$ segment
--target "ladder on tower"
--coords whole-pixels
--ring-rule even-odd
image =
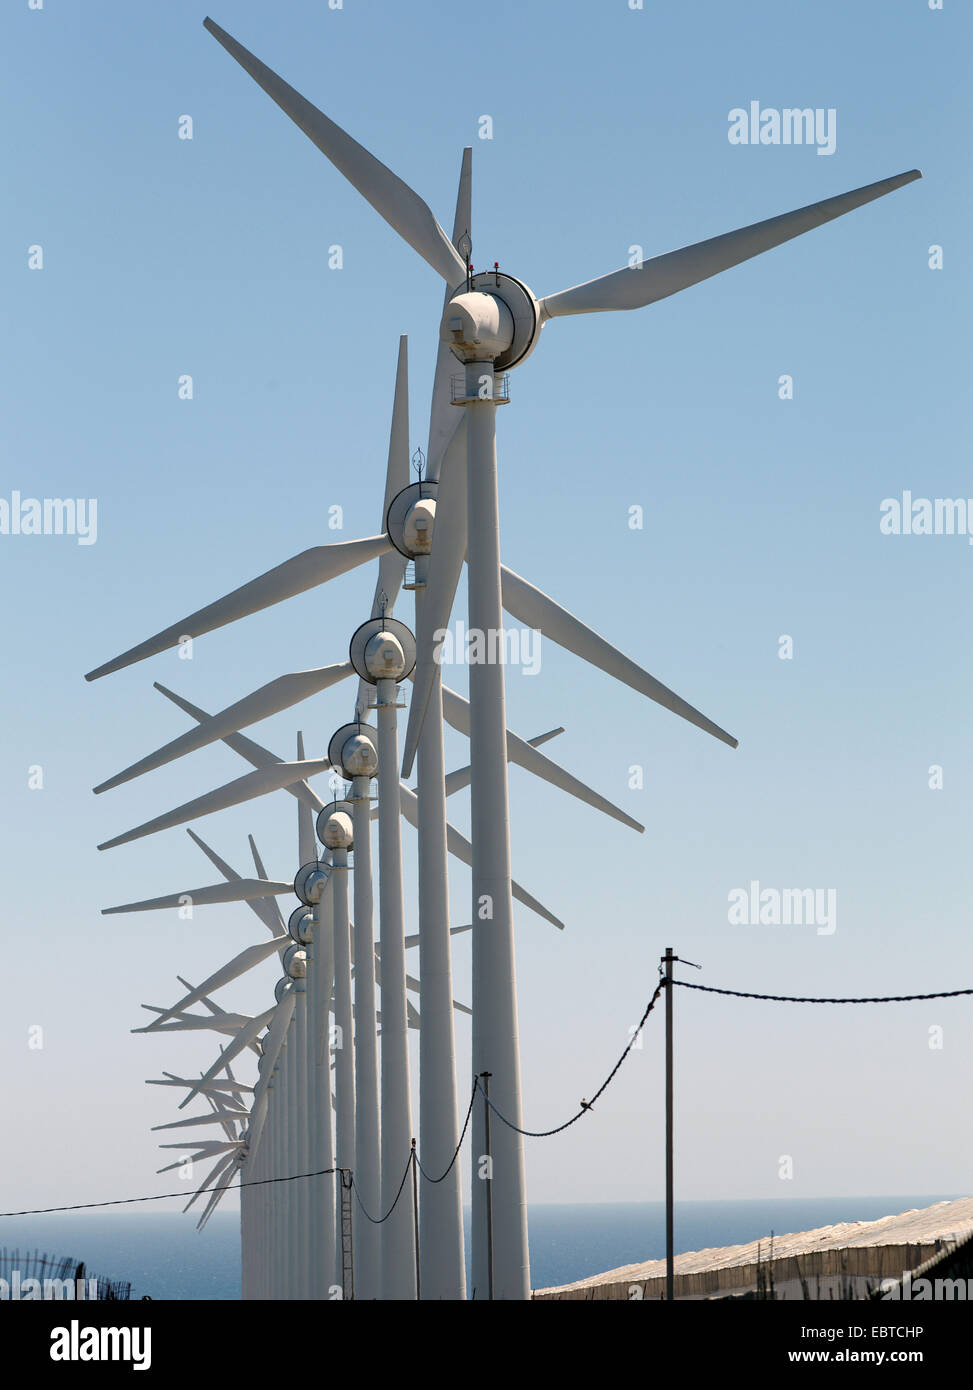
[[[340,1179],[340,1228],[342,1283],[342,1300],[354,1299],[354,1279],[352,1217],[352,1189],[353,1175],[351,1170],[341,1169],[339,1173]]]

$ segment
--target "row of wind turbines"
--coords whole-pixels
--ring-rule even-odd
[[[512,877],[508,808],[508,761],[638,832],[644,827],[540,749],[562,729],[525,740],[507,728],[503,661],[471,663],[468,700],[443,684],[440,649],[465,561],[468,575],[468,632],[498,635],[506,613],[732,748],[734,738],[500,559],[495,409],[507,400],[506,375],[533,351],[549,319],[649,305],[920,178],[914,170],[540,298],[507,272],[473,273],[470,148],[464,151],[450,237],[417,193],[208,18],[205,27],[446,284],[423,477],[410,483],[408,344],[400,338],[380,528],[371,538],[309,548],[88,673],[95,680],[377,561],[372,605],[350,634],[347,660],[280,676],[211,715],[160,684],[155,687],[193,720],[189,730],[94,788],[101,793],[221,740],[251,766],[242,776],[101,844],[111,849],[282,789],[298,801],[298,869],[294,881],[270,880],[252,837],[253,878],[233,870],[191,827],[189,833],[223,878],[216,884],[106,909],[121,913],[220,903],[245,903],[269,934],[186,992],[169,1008],[153,1006],[147,1033],[202,1030],[220,1035],[219,1053],[198,1078],[166,1073],[152,1083],[184,1091],[179,1109],[199,1100],[204,1111],[158,1127],[175,1135],[162,1146],[185,1151],[188,1132],[195,1159],[213,1163],[189,1205],[200,1204],[202,1227],[236,1177],[240,1180],[244,1297],[426,1299],[530,1297],[513,920],[514,901],[559,929],[560,920]],[[344,681],[356,682],[351,719],[331,735],[325,756],[284,759],[241,732]],[[211,996],[276,955],[282,972],[267,1010],[253,1018],[228,1011]],[[418,933],[405,935],[402,819],[418,832]],[[465,1274],[462,1167],[454,1158],[466,1117],[471,1126],[471,1287]],[[451,937],[472,932],[472,1000],[469,1008],[453,999]],[[449,857],[471,870],[471,920],[449,923]],[[472,1077],[456,1076],[454,1021],[472,1015]],[[469,766],[445,772],[444,723],[469,738]],[[487,1164],[487,1105],[472,1102],[473,1077],[486,1075],[494,1109],[509,1122],[491,1125]],[[471,837],[448,822],[447,799],[470,790]],[[419,1031],[418,1128],[412,1115],[408,1030]],[[418,1227],[407,1179],[413,1136],[419,1138]],[[394,611],[408,589],[415,596],[410,628]],[[252,1085],[234,1073],[249,1051],[257,1056]],[[399,747],[400,694],[411,687],[403,745]],[[324,802],[310,784],[324,775],[332,779],[332,799]],[[286,923],[277,899],[297,897]],[[409,951],[418,954],[418,977],[409,970]]]

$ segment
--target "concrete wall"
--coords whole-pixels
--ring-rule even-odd
[[[885,1278],[900,1278],[908,1269],[914,1269],[937,1252],[937,1245],[895,1244],[814,1251],[799,1257],[790,1256],[761,1262],[759,1269],[762,1280],[769,1281],[771,1266],[776,1298],[802,1300],[805,1296],[802,1275],[811,1299],[866,1298],[869,1282],[874,1288]],[[736,1296],[757,1290],[758,1267],[755,1263],[675,1275],[675,1295],[677,1299],[700,1299]],[[633,1301],[665,1298],[665,1276],[587,1284],[570,1288],[534,1291],[534,1300]]]

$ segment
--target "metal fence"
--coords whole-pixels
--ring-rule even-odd
[[[91,1273],[82,1262],[70,1257],[60,1257],[37,1251],[9,1250],[3,1246],[0,1250],[0,1278],[6,1286],[0,1295],[5,1299],[54,1299],[78,1297],[85,1300],[120,1301],[129,1300],[131,1296],[131,1283],[113,1280]]]

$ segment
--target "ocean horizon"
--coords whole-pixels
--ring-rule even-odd
[[[232,1300],[240,1298],[240,1233],[238,1212],[214,1213],[205,1230],[197,1234],[192,1214],[153,1211],[148,1213],[61,1213],[33,1218],[5,1218],[0,1224],[0,1250],[41,1251],[55,1257],[70,1257],[84,1262],[89,1273],[132,1284],[132,1297],[171,1300]],[[539,1289],[575,1281],[625,1265],[665,1256],[665,1211],[663,1202],[532,1205],[528,1208],[532,1288]],[[863,1197],[680,1201],[674,1206],[677,1253],[736,1244],[842,1222],[870,1220],[970,1194],[867,1196]],[[469,1210],[465,1214],[468,1238]]]

